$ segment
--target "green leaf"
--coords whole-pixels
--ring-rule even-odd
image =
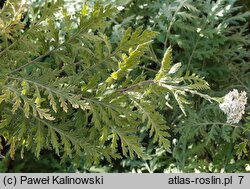
[[[161,66],[159,72],[156,74],[155,79],[155,80],[159,80],[163,77],[166,76],[166,75],[170,68],[172,63],[172,49],[173,48],[169,47],[168,48],[164,54],[164,56],[161,62]]]
[[[46,130],[44,128],[41,124],[39,124],[35,127],[37,127],[37,129],[36,133],[34,137],[34,141],[36,144],[36,149],[35,154],[37,157],[38,158],[40,157],[40,153],[41,149],[43,149],[45,142],[45,134]]]

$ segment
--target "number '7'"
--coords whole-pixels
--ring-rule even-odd
[[[241,184],[244,177],[245,176],[238,176],[240,179],[239,184]]]

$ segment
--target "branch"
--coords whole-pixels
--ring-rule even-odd
[[[163,53],[166,51],[167,47],[167,45],[170,33],[171,30],[174,22],[176,18],[177,13],[180,11],[183,6],[185,1],[181,1],[174,14],[169,24],[169,26],[166,33],[166,37],[164,43],[164,48]]]
[[[123,92],[121,93],[126,92],[140,86],[142,86],[150,84],[156,84],[154,80],[145,80],[147,81],[143,81],[138,83],[125,88],[117,90],[119,92]]]
[[[27,66],[33,64],[37,61],[45,57],[50,54],[54,51],[60,47],[60,46],[56,47],[55,49],[51,50],[44,54],[39,56],[31,61],[27,63],[12,71],[7,75],[10,75],[21,70]]]

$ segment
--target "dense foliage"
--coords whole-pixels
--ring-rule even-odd
[[[6,2],[0,10],[0,92],[0,128],[1,142],[0,149],[2,156],[1,171],[52,172],[72,172],[78,171],[109,172],[192,172],[196,171],[207,172],[245,172],[249,161],[250,119],[248,105],[240,123],[229,123],[226,116],[218,105],[223,102],[223,96],[233,89],[244,90],[249,96],[250,78],[249,48],[250,40],[248,21],[250,14],[240,7],[235,0],[200,0],[196,1],[186,0],[89,1],[84,4],[79,1],[54,1],[17,0]],[[31,162],[39,166],[33,168]]]

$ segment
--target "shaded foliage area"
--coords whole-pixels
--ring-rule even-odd
[[[69,2],[76,11],[69,10],[67,4],[62,1],[27,1],[26,5],[17,1],[7,2],[1,11],[0,29],[0,63],[1,67],[0,74],[0,133],[2,141],[0,148],[4,157],[0,164],[2,172],[101,172],[192,172],[196,171],[207,172],[245,172],[249,161],[250,116],[248,104],[243,120],[238,124],[226,124],[226,117],[219,108],[220,97],[225,95],[232,89],[244,90],[249,94],[250,85],[249,58],[250,38],[248,24],[250,14],[237,5],[244,2],[229,0],[214,1],[206,0],[180,0],[92,1],[85,4]]]

